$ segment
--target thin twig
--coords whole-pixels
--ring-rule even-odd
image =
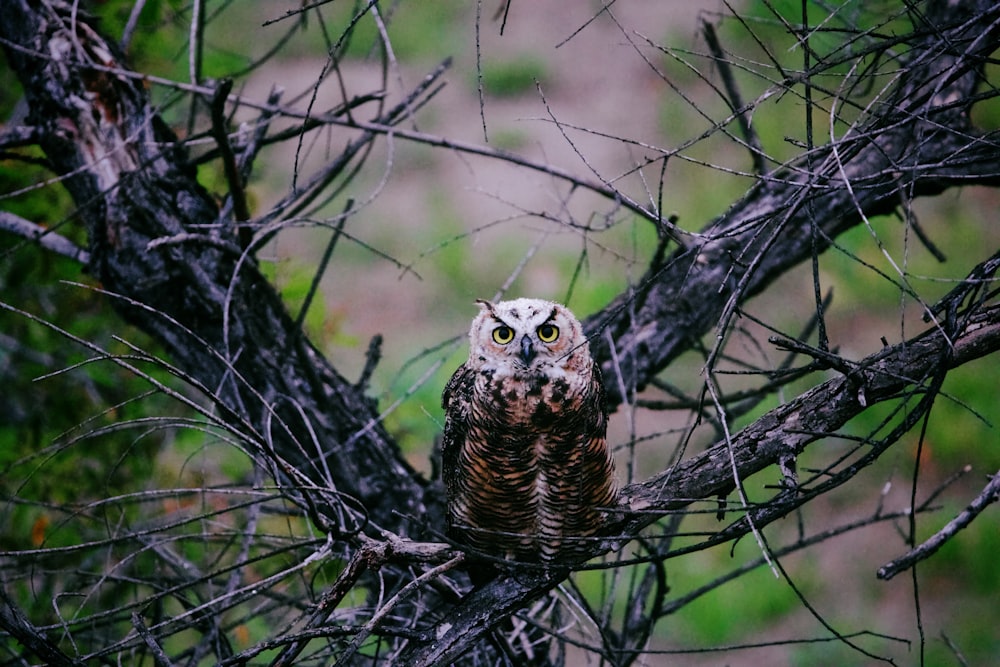
[[[347,219],[354,204],[354,199],[348,199],[342,212],[338,219],[332,235],[325,249],[298,314],[295,323],[296,336],[301,335],[302,327],[306,316],[327,268],[337,243],[340,238]]]
[[[381,349],[383,338],[381,334],[374,334],[370,340],[365,356],[365,364],[355,385],[361,391],[366,391],[375,369],[381,359],[382,354]]]
[[[901,572],[911,568],[919,562],[931,556],[961,530],[968,526],[986,507],[1000,499],[1000,471],[990,477],[989,482],[975,499],[958,515],[930,538],[902,556],[882,566],[877,572],[878,579],[889,580]]]
[[[247,200],[243,179],[229,137],[225,115],[225,105],[233,85],[233,79],[224,79],[219,82],[211,102],[212,135],[218,145],[233,205],[233,214],[237,224],[249,220],[251,216]],[[252,236],[250,230],[238,226],[241,246],[245,248],[249,246]]]
[[[284,91],[280,86],[273,86],[267,100],[268,109],[262,110],[249,140],[241,149],[238,164],[239,168],[240,182],[244,184],[248,182],[255,160],[260,150],[266,144],[267,134],[276,111],[277,106],[280,101]]]
[[[702,32],[717,67],[728,97],[726,101],[730,108],[735,114],[749,150],[755,173],[761,176],[767,175],[768,171],[765,155],[759,137],[751,124],[750,113],[753,107],[746,106],[741,95],[726,55],[722,48],[713,24],[703,18],[702,23]]]
[[[455,568],[465,560],[465,554],[460,554],[441,564],[436,566],[416,577],[405,585],[393,596],[380,607],[352,640],[335,665],[339,666],[348,664],[361,645],[379,625],[389,612],[411,591],[432,580],[441,574]]]
[[[142,639],[152,654],[154,664],[158,667],[172,667],[173,664],[162,648],[143,621],[138,611],[134,610],[131,615],[132,623],[133,627]]]

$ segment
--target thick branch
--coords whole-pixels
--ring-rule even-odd
[[[945,332],[935,328],[916,338],[886,349],[855,364],[850,375],[829,380],[763,416],[732,439],[731,445],[720,443],[701,454],[661,473],[646,481],[626,488],[623,497],[628,509],[637,512],[652,511],[652,515],[632,518],[621,525],[627,534],[647,525],[666,512],[688,505],[692,499],[710,498],[733,489],[730,448],[741,480],[777,462],[781,456],[798,455],[810,444],[833,432],[872,405],[898,396],[907,388],[923,382],[941,368],[951,368],[1000,350],[1000,306],[993,306],[975,314],[954,340],[954,347],[950,349]]]
[[[127,73],[117,76],[124,63],[117,50],[64,1],[31,2],[19,0],[5,3],[0,33],[9,62],[23,83],[41,145],[78,205],[89,234],[91,272],[108,291],[122,296],[114,303],[124,317],[159,339],[170,352],[176,364],[209,389],[225,415],[252,440],[311,477],[315,484],[358,498],[376,523],[404,533],[401,516],[425,515],[425,482],[410,468],[378,421],[374,404],[337,372],[300,334],[277,295],[249,255],[242,254],[232,224],[220,224],[216,203],[199,185],[180,143],[151,108],[141,80]]]
[[[696,500],[727,494],[734,488],[733,468],[742,480],[778,462],[781,458],[800,455],[809,445],[834,432],[873,404],[899,397],[907,389],[919,388],[942,369],[950,369],[1000,350],[1000,306],[992,306],[969,312],[959,330],[947,333],[937,326],[921,335],[854,363],[851,374],[828,380],[786,404],[771,411],[726,442],[720,442],[703,453],[666,470],[644,482],[623,489],[621,514],[608,522],[607,534],[627,539],[666,514],[682,509]],[[505,616],[544,594],[559,583],[566,573],[530,572],[504,576],[467,597],[457,608],[447,632],[434,643],[414,651],[406,665],[438,664],[460,656],[474,644],[477,638],[501,621]],[[793,494],[791,503],[763,507],[758,527],[785,515],[798,506]],[[594,548],[594,556],[618,546],[613,536],[601,549]],[[745,531],[724,533],[725,540],[737,537]],[[883,451],[894,443],[888,440],[881,445]],[[857,473],[851,470],[845,480]]]
[[[178,365],[211,390],[227,418],[290,465],[308,473],[317,483],[358,498],[373,520],[387,528],[405,533],[404,516],[423,515],[437,522],[441,497],[406,465],[363,392],[340,376],[303,337],[228,225],[221,224],[214,200],[200,188],[177,140],[154,114],[138,77],[130,73],[114,74],[122,65],[116,50],[62,0],[9,0],[0,27],[8,60],[23,81],[40,143],[77,202],[90,234],[90,268],[108,290],[123,296],[115,303],[124,316],[162,340]],[[593,337],[616,403],[617,386],[640,387],[738,305],[812,254],[811,231],[816,224],[820,247],[867,216],[892,210],[903,192],[929,195],[955,183],[998,182],[1000,159],[993,136],[977,137],[968,126],[967,110],[951,101],[972,99],[983,56],[991,49],[1000,10],[987,2],[969,3],[978,18],[944,13],[944,2],[928,17],[942,28],[928,33],[891,99],[843,138],[760,182],[729,212],[702,231],[700,243],[649,270],[636,295],[624,295],[588,323],[591,333],[607,326],[621,366],[612,367],[604,336]],[[1000,308],[974,310],[961,327],[948,331],[953,347],[940,328],[852,365],[852,373],[823,384],[766,415],[735,437],[624,492],[623,517],[608,522],[608,533],[626,539],[667,512],[732,489],[734,467],[740,480],[804,449],[869,406],[921,384],[937,369],[961,364],[1000,348]],[[410,664],[444,663],[459,658],[504,617],[553,588],[565,573],[533,571],[499,578],[458,604],[434,642],[410,644]],[[382,119],[366,127],[367,141],[388,126]],[[957,16],[967,24],[944,27]]]
[[[773,280],[812,257],[814,224],[818,250],[825,250],[835,237],[872,216],[892,212],[904,197],[936,194],[950,186],[976,183],[1000,185],[1000,134],[978,135],[969,126],[968,108],[981,79],[981,66],[996,46],[1000,20],[1000,6],[986,0],[974,0],[956,8],[946,2],[932,3],[925,18],[933,28],[912,51],[911,65],[902,71],[896,88],[883,104],[872,105],[870,116],[840,139],[759,180],[731,209],[700,232],[700,242],[651,267],[634,293],[624,294],[585,323],[595,352],[601,362],[605,378],[622,378],[608,382],[608,400],[617,405],[629,397],[620,396],[618,386],[642,389],[650,379],[715,326],[722,330],[736,306],[765,289]],[[609,328],[617,351],[612,355],[602,329]]]

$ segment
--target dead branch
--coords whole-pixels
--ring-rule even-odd
[[[879,579],[887,580],[904,571],[913,567],[919,562],[928,558],[960,531],[968,526],[986,507],[1000,499],[1000,471],[990,477],[990,481],[971,503],[964,510],[930,538],[902,556],[880,567],[877,572]]]
[[[8,7],[0,31],[9,61],[23,80],[43,149],[63,175],[89,229],[90,271],[111,292],[124,297],[113,301],[125,318],[159,337],[177,363],[206,387],[213,388],[220,409],[254,425],[263,439],[272,442],[276,452],[318,482],[362,500],[378,524],[405,532],[399,513],[437,518],[436,504],[424,505],[425,482],[409,467],[379,422],[373,404],[300,337],[278,296],[252,260],[211,244],[158,245],[156,241],[199,231],[230,247],[239,247],[233,226],[219,227],[217,205],[198,183],[180,143],[157,117],[138,78],[116,74],[126,71],[116,46],[107,41],[67,3],[56,0],[41,3],[15,2]],[[322,434],[324,464],[318,461],[309,432]],[[344,452],[339,444],[355,438],[353,453]],[[132,307],[132,302],[156,306],[154,310]],[[325,469],[333,470],[334,479],[323,479]]]
[[[41,247],[74,260],[83,265],[87,264],[90,258],[88,252],[68,239],[47,228],[4,211],[0,211],[0,229],[22,237],[32,242],[38,243]]]
[[[1000,29],[1000,7],[985,0],[963,2],[960,12],[945,2],[932,2],[923,18],[930,28],[913,48],[912,62],[901,73],[894,89],[887,93],[885,103],[872,105],[867,116],[843,137],[760,179],[739,202],[701,231],[690,248],[679,250],[662,265],[653,266],[638,282],[637,294],[624,294],[585,323],[606,379],[622,373],[624,382],[608,382],[609,401],[617,405],[627,398],[618,395],[617,385],[641,389],[672,360],[713,327],[723,331],[736,306],[761,291],[781,275],[810,258],[816,250],[825,250],[838,235],[871,217],[896,209],[901,191],[912,197],[936,194],[953,185],[1000,184],[1000,133],[979,133],[969,124],[968,111],[982,80],[981,68],[994,49]],[[600,329],[611,330],[620,361],[616,368]],[[818,248],[813,247],[812,225],[816,225]]]
[[[72,195],[88,231],[90,253],[76,252],[21,221],[0,217],[0,225],[86,263],[122,316],[157,337],[169,351],[180,376],[212,398],[221,416],[244,434],[287,498],[299,504],[319,530],[340,548],[348,566],[318,600],[301,605],[301,633],[267,641],[232,659],[234,665],[251,653],[279,647],[290,662],[312,638],[337,636],[354,652],[370,637],[403,639],[391,649],[406,665],[429,665],[500,654],[486,639],[504,619],[553,590],[570,570],[514,569],[464,597],[434,594],[439,574],[463,561],[443,545],[417,547],[397,537],[421,533],[410,517],[419,517],[433,532],[441,527],[442,488],[419,476],[404,459],[363,387],[379,353],[374,341],[360,382],[350,383],[311,345],[255,264],[253,249],[267,239],[267,230],[242,245],[233,224],[224,224],[215,200],[199,185],[183,145],[157,116],[138,73],[128,71],[116,46],[65,0],[9,0],[0,27],[0,40],[31,105],[31,130]],[[724,333],[740,305],[867,217],[895,210],[904,191],[908,197],[934,194],[957,184],[1000,184],[999,134],[978,132],[968,114],[997,38],[1000,8],[984,0],[969,0],[959,9],[940,1],[929,4],[905,69],[846,134],[762,178],[741,201],[695,236],[695,243],[664,260],[660,251],[636,290],[628,290],[587,323],[614,405],[620,405],[714,326]],[[847,481],[891,446],[932,404],[946,371],[1000,349],[1000,308],[966,284],[945,305],[946,316],[923,334],[856,362],[801,343],[785,345],[840,373],[707,450],[623,491],[623,504],[608,517],[606,539],[593,547],[594,556],[617,548],[669,513],[684,510],[695,500],[723,497],[749,477],[776,464],[787,473],[798,455],[874,404],[900,399],[912,408],[888,437],[870,441],[867,453],[820,481],[799,482],[789,473],[771,502],[758,506],[698,546],[729,541],[787,515],[807,501]],[[597,183],[517,155],[398,127],[435,93],[446,63],[427,76],[400,104],[367,121],[338,115],[306,118],[286,135],[256,136],[255,145],[296,135],[324,122],[359,131],[339,156],[264,217],[267,221],[307,211],[382,135],[506,161],[597,192],[655,223],[661,218],[605,182]],[[357,626],[321,627],[349,589],[367,584],[366,576],[380,577],[389,597]],[[3,597],[0,623],[44,660],[72,665]],[[216,97],[214,129],[240,220],[248,216],[238,191],[250,164],[238,164],[224,127],[224,95]],[[435,611],[403,629],[382,628],[386,616],[426,590]],[[157,627],[133,616],[135,635],[106,650],[143,642],[158,651]],[[224,607],[209,599],[180,614],[185,622]],[[255,594],[255,584],[236,585],[234,578],[224,597],[243,600]],[[995,278],[996,261],[971,276],[977,287]],[[649,630],[633,617],[629,635],[642,642]],[[263,581],[270,586],[306,566],[300,563]],[[262,122],[280,113],[273,96]],[[437,565],[419,575],[413,566],[423,562]],[[196,84],[189,90],[202,94],[213,90]],[[780,84],[789,89],[802,81],[787,79]]]
[[[758,419],[727,442],[721,442],[697,456],[677,464],[646,481],[623,489],[620,516],[609,518],[606,544],[592,551],[594,556],[620,546],[663,515],[681,510],[697,500],[727,495],[734,487],[731,459],[741,481],[777,463],[784,457],[797,457],[811,444],[825,439],[869,406],[899,397],[907,391],[932,399],[909,412],[903,432],[919,420],[934,398],[927,385],[938,373],[1000,350],[1000,306],[987,306],[967,312],[959,329],[950,333],[936,326],[920,335],[850,365],[851,373],[825,382]],[[456,659],[469,651],[477,639],[515,609],[523,607],[559,583],[566,573],[529,571],[506,575],[465,598],[457,607],[446,633],[436,641],[413,651],[401,665],[431,665]],[[752,523],[758,529],[790,513],[810,499],[846,482],[895,443],[899,435],[871,443],[869,452],[840,473],[812,487],[801,487],[785,492],[754,510]],[[750,532],[752,526],[744,517],[698,547],[736,539]]]

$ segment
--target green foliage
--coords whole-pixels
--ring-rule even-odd
[[[292,316],[296,318],[301,317],[301,310],[306,305],[305,300],[313,288],[316,266],[320,256],[307,258],[304,262],[295,261],[261,262],[261,271],[272,280]],[[355,337],[345,334],[339,325],[336,317],[330,316],[320,291],[310,302],[303,321],[303,327],[311,339],[325,342],[332,345],[355,346],[358,342]],[[316,229],[307,231],[306,236],[318,240],[314,247],[322,249],[329,240],[331,230]]]
[[[458,0],[442,0],[437,2],[403,3],[389,5],[379,4],[380,17],[392,44],[393,53],[397,59],[411,61],[427,59],[438,60],[456,53],[465,43],[467,36],[455,30],[455,19],[467,6]],[[367,2],[356,1],[337,3],[333,9],[326,39],[330,46],[339,45],[344,56],[350,58],[368,58],[375,52],[382,51],[379,29]],[[344,35],[349,26],[353,26],[350,36]]]
[[[482,64],[482,82],[486,94],[498,97],[511,97],[534,92],[536,83],[544,83],[548,76],[548,66],[545,60],[533,54],[520,54],[508,60],[498,60],[490,59]]]

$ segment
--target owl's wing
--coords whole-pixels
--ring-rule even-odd
[[[602,428],[606,429],[609,412],[606,396],[606,392],[603,379],[603,374],[598,363],[595,360],[591,365],[591,378],[590,385],[595,408],[598,413],[603,424]]]
[[[447,413],[457,390],[462,386],[464,379],[470,372],[466,364],[462,364],[456,370],[445,386],[442,395],[442,406]]]
[[[442,441],[442,476],[447,488],[452,492],[458,465],[459,454],[468,434],[469,413],[471,406],[471,398],[475,373],[463,363],[456,371],[446,385],[441,398],[446,417]]]

